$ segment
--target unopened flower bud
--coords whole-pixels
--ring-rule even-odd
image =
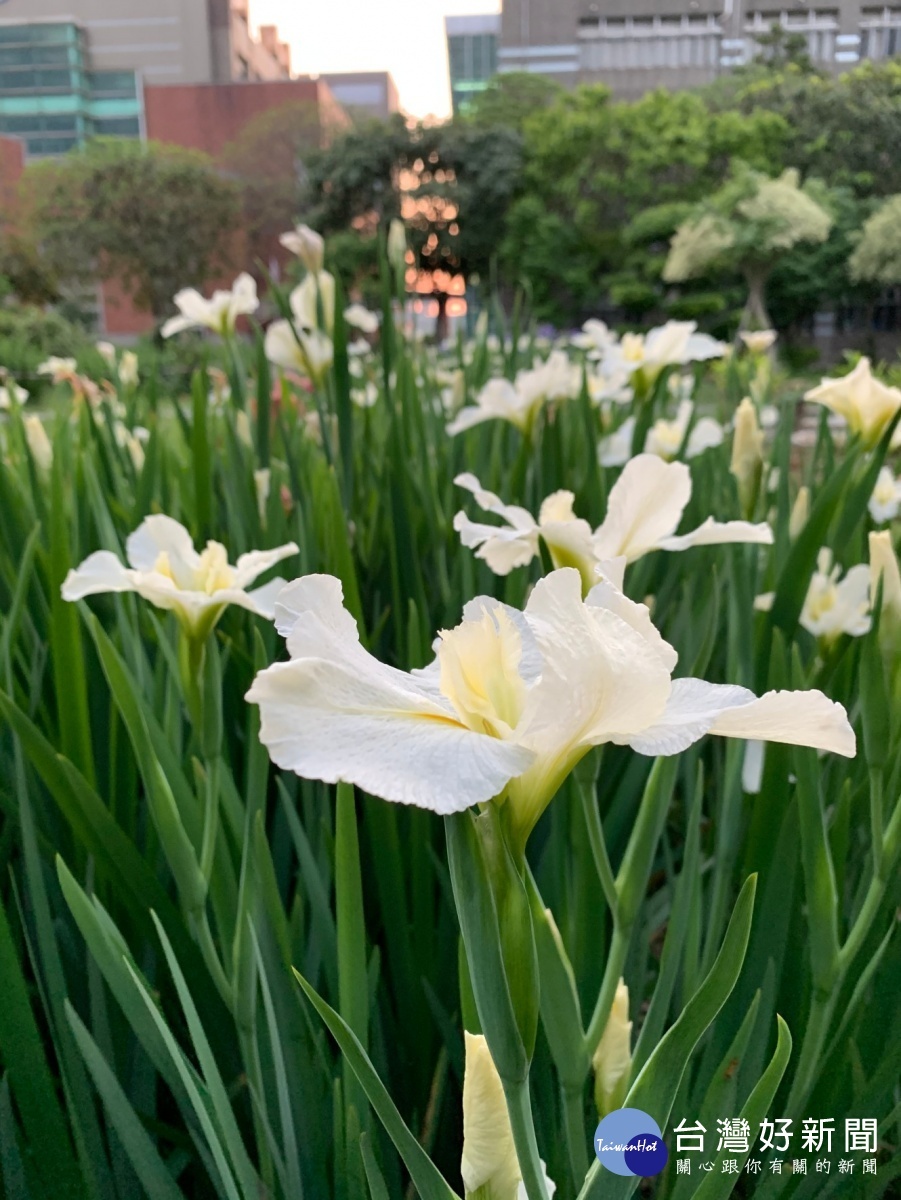
[[[324,240],[321,235],[305,224],[300,224],[293,230],[282,235],[279,240],[283,246],[298,257],[308,272],[315,274],[322,270],[324,258]]]
[[[730,469],[737,482],[739,498],[743,514],[749,520],[753,514],[760,485],[763,464],[763,434],[759,426],[755,407],[749,398],[744,398],[736,411],[732,456]]]
[[[789,521],[789,538],[794,541],[799,535],[806,524],[810,513],[810,489],[806,486],[802,486],[799,490],[792,508]]]
[[[599,1115],[602,1117],[621,1106],[627,1092],[631,1068],[631,1036],[632,1022],[628,1019],[629,1007],[629,993],[624,981],[620,978],[606,1026],[592,1060],[595,1073],[595,1099]]]
[[[389,261],[396,270],[403,270],[406,264],[407,244],[407,238],[405,225],[400,219],[394,218],[390,224],[387,239],[387,253]]]

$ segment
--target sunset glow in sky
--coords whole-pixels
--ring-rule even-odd
[[[500,11],[500,0],[250,0],[250,15],[253,25],[277,24],[283,39],[291,44],[293,70],[299,74],[387,69],[395,79],[403,108],[419,118],[432,114],[442,117],[450,115],[450,98],[443,16]]]

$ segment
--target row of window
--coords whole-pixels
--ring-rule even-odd
[[[19,68],[15,69],[0,69],[0,95],[77,93],[96,98],[134,98],[138,95],[136,77],[134,71],[102,71],[84,72],[80,68],[64,69],[48,69]]]
[[[72,24],[37,23],[23,26],[0,26],[0,44],[10,44],[20,46],[25,46],[37,43],[52,43],[73,44],[80,41],[82,37],[81,31]]]

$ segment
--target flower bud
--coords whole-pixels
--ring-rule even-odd
[[[595,1100],[600,1118],[622,1106],[628,1087],[631,1068],[631,1036],[632,1022],[628,1020],[629,1004],[629,993],[624,981],[620,979],[617,987],[608,1021],[592,1060],[595,1076]]]
[[[749,520],[753,514],[760,485],[763,464],[763,434],[759,426],[755,407],[747,396],[740,404],[736,413],[732,455],[730,470],[737,482],[739,498],[743,514]]]
[[[806,524],[810,514],[810,489],[806,486],[802,486],[797,495],[789,518],[789,535],[792,542],[796,539]]]
[[[306,225],[300,224],[294,230],[284,234],[279,239],[282,246],[298,257],[308,272],[315,274],[322,269],[324,258],[324,240],[321,235]]]
[[[484,1036],[465,1032],[465,1067],[463,1089],[463,1121],[464,1137],[461,1169],[466,1197],[479,1196],[479,1200],[515,1200],[521,1175],[502,1084]]]
[[[394,218],[390,224],[387,239],[387,253],[389,261],[396,270],[401,271],[406,267],[407,239],[405,224],[400,219]]]
[[[26,440],[33,459],[37,468],[43,472],[49,472],[52,466],[53,458],[53,449],[41,419],[35,415],[29,415],[24,418],[24,428]]]

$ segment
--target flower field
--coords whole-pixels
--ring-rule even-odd
[[[901,963],[896,935],[901,824],[901,574],[896,556],[901,396],[865,360],[810,389],[781,374],[770,331],[757,329],[728,347],[685,321],[619,335],[598,321],[552,342],[497,306],[474,333],[434,348],[415,338],[405,319],[402,230],[381,245],[381,312],[350,303],[323,264],[322,240],[304,225],[282,239],[305,273],[264,329],[251,276],[210,298],[182,291],[166,337],[197,328],[190,388],[174,387],[128,352],[104,345],[95,372],[52,358],[38,404],[15,378],[0,379],[0,807],[0,1062],[0,1175],[6,1200],[269,1200],[534,1199],[888,1196],[901,1169]],[[598,1120],[621,1108],[650,1115],[670,1154],[653,1179],[607,1171],[592,1148]],[[850,1140],[849,1118],[877,1131],[867,1143]],[[787,1139],[768,1151],[764,1134],[789,1121]],[[680,1128],[702,1138],[703,1153],[676,1143]]]

